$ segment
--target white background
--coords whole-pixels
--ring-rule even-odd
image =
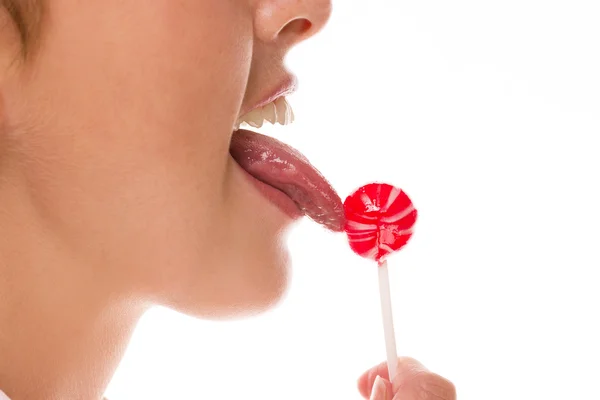
[[[600,5],[597,0],[542,1],[530,0],[481,1],[477,0],[334,0],[334,16],[325,31],[290,54],[289,66],[301,79],[300,91],[290,99],[299,121],[294,126],[273,131],[276,136],[304,151],[344,196],[372,179],[388,181],[404,188],[419,208],[420,218],[414,238],[403,252],[390,260],[394,306],[399,352],[422,360],[428,367],[456,382],[460,400],[600,399],[599,291],[600,161]],[[354,380],[367,368],[385,359],[375,267],[351,254],[343,236],[331,234],[305,220],[289,236],[295,272],[288,297],[275,311],[252,320],[222,323],[198,321],[160,309],[149,313],[142,321],[107,394],[111,400],[194,399],[220,400],[231,399],[359,399]]]

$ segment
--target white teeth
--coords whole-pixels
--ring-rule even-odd
[[[261,128],[264,123],[264,118],[263,113],[261,108],[254,110],[246,115],[244,118],[243,122],[247,123],[251,126],[255,128]]]
[[[286,123],[293,123],[295,120],[295,116],[292,108],[287,101],[285,101],[286,107],[286,121],[289,121]]]
[[[284,125],[288,119],[287,116],[288,112],[289,111],[287,110],[292,108],[287,105],[285,98],[281,97],[282,98],[278,98],[274,103],[275,108],[276,106],[277,114],[277,122],[281,124],[282,125]]]
[[[260,108],[254,110],[238,119],[235,129],[238,130],[241,124],[245,123],[255,128],[260,128],[264,124],[265,120],[273,124],[278,123],[282,125],[287,125],[292,123],[295,118],[292,108],[284,97],[280,97],[274,101]]]
[[[263,118],[273,124],[277,123],[278,117],[277,119],[278,112],[277,107],[276,109],[275,103],[272,102],[263,107]]]

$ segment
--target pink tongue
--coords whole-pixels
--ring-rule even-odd
[[[342,202],[339,196],[322,174],[314,168],[306,158],[295,149],[273,138],[246,130],[237,130],[233,135],[230,150],[232,156],[240,166],[257,179],[287,194],[307,216],[331,230],[338,232],[342,231],[345,220]]]

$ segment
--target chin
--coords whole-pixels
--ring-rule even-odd
[[[237,300],[231,309],[231,316],[240,316],[255,315],[269,310],[277,306],[286,296],[289,286],[291,274],[291,260],[287,248],[278,248],[276,251],[277,255],[255,265],[256,268],[246,276],[246,280],[243,284],[245,290],[237,293],[247,293],[243,296],[237,297],[235,293],[231,292],[231,298]]]
[[[291,266],[289,255],[287,251],[282,251],[279,257],[253,265],[254,268],[249,269],[249,274],[245,276],[245,280],[236,285],[232,285],[226,292],[226,298],[225,307],[220,307],[218,315],[214,315],[219,318],[233,318],[250,316],[260,314],[276,307],[285,297],[289,287],[291,272]]]
[[[291,262],[288,250],[282,246],[277,246],[266,253],[255,252],[246,255],[235,265],[221,265],[211,270],[214,276],[208,281],[202,277],[196,277],[185,284],[172,300],[164,305],[184,314],[201,319],[215,320],[234,319],[258,315],[274,308],[284,299],[288,291],[291,273]]]

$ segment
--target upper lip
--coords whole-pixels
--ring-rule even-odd
[[[272,102],[281,97],[291,94],[295,92],[297,88],[297,78],[292,75],[288,75],[285,79],[265,96],[261,98],[261,100],[249,106],[250,107],[243,108],[240,114],[240,118],[247,114],[254,110],[264,106]]]

